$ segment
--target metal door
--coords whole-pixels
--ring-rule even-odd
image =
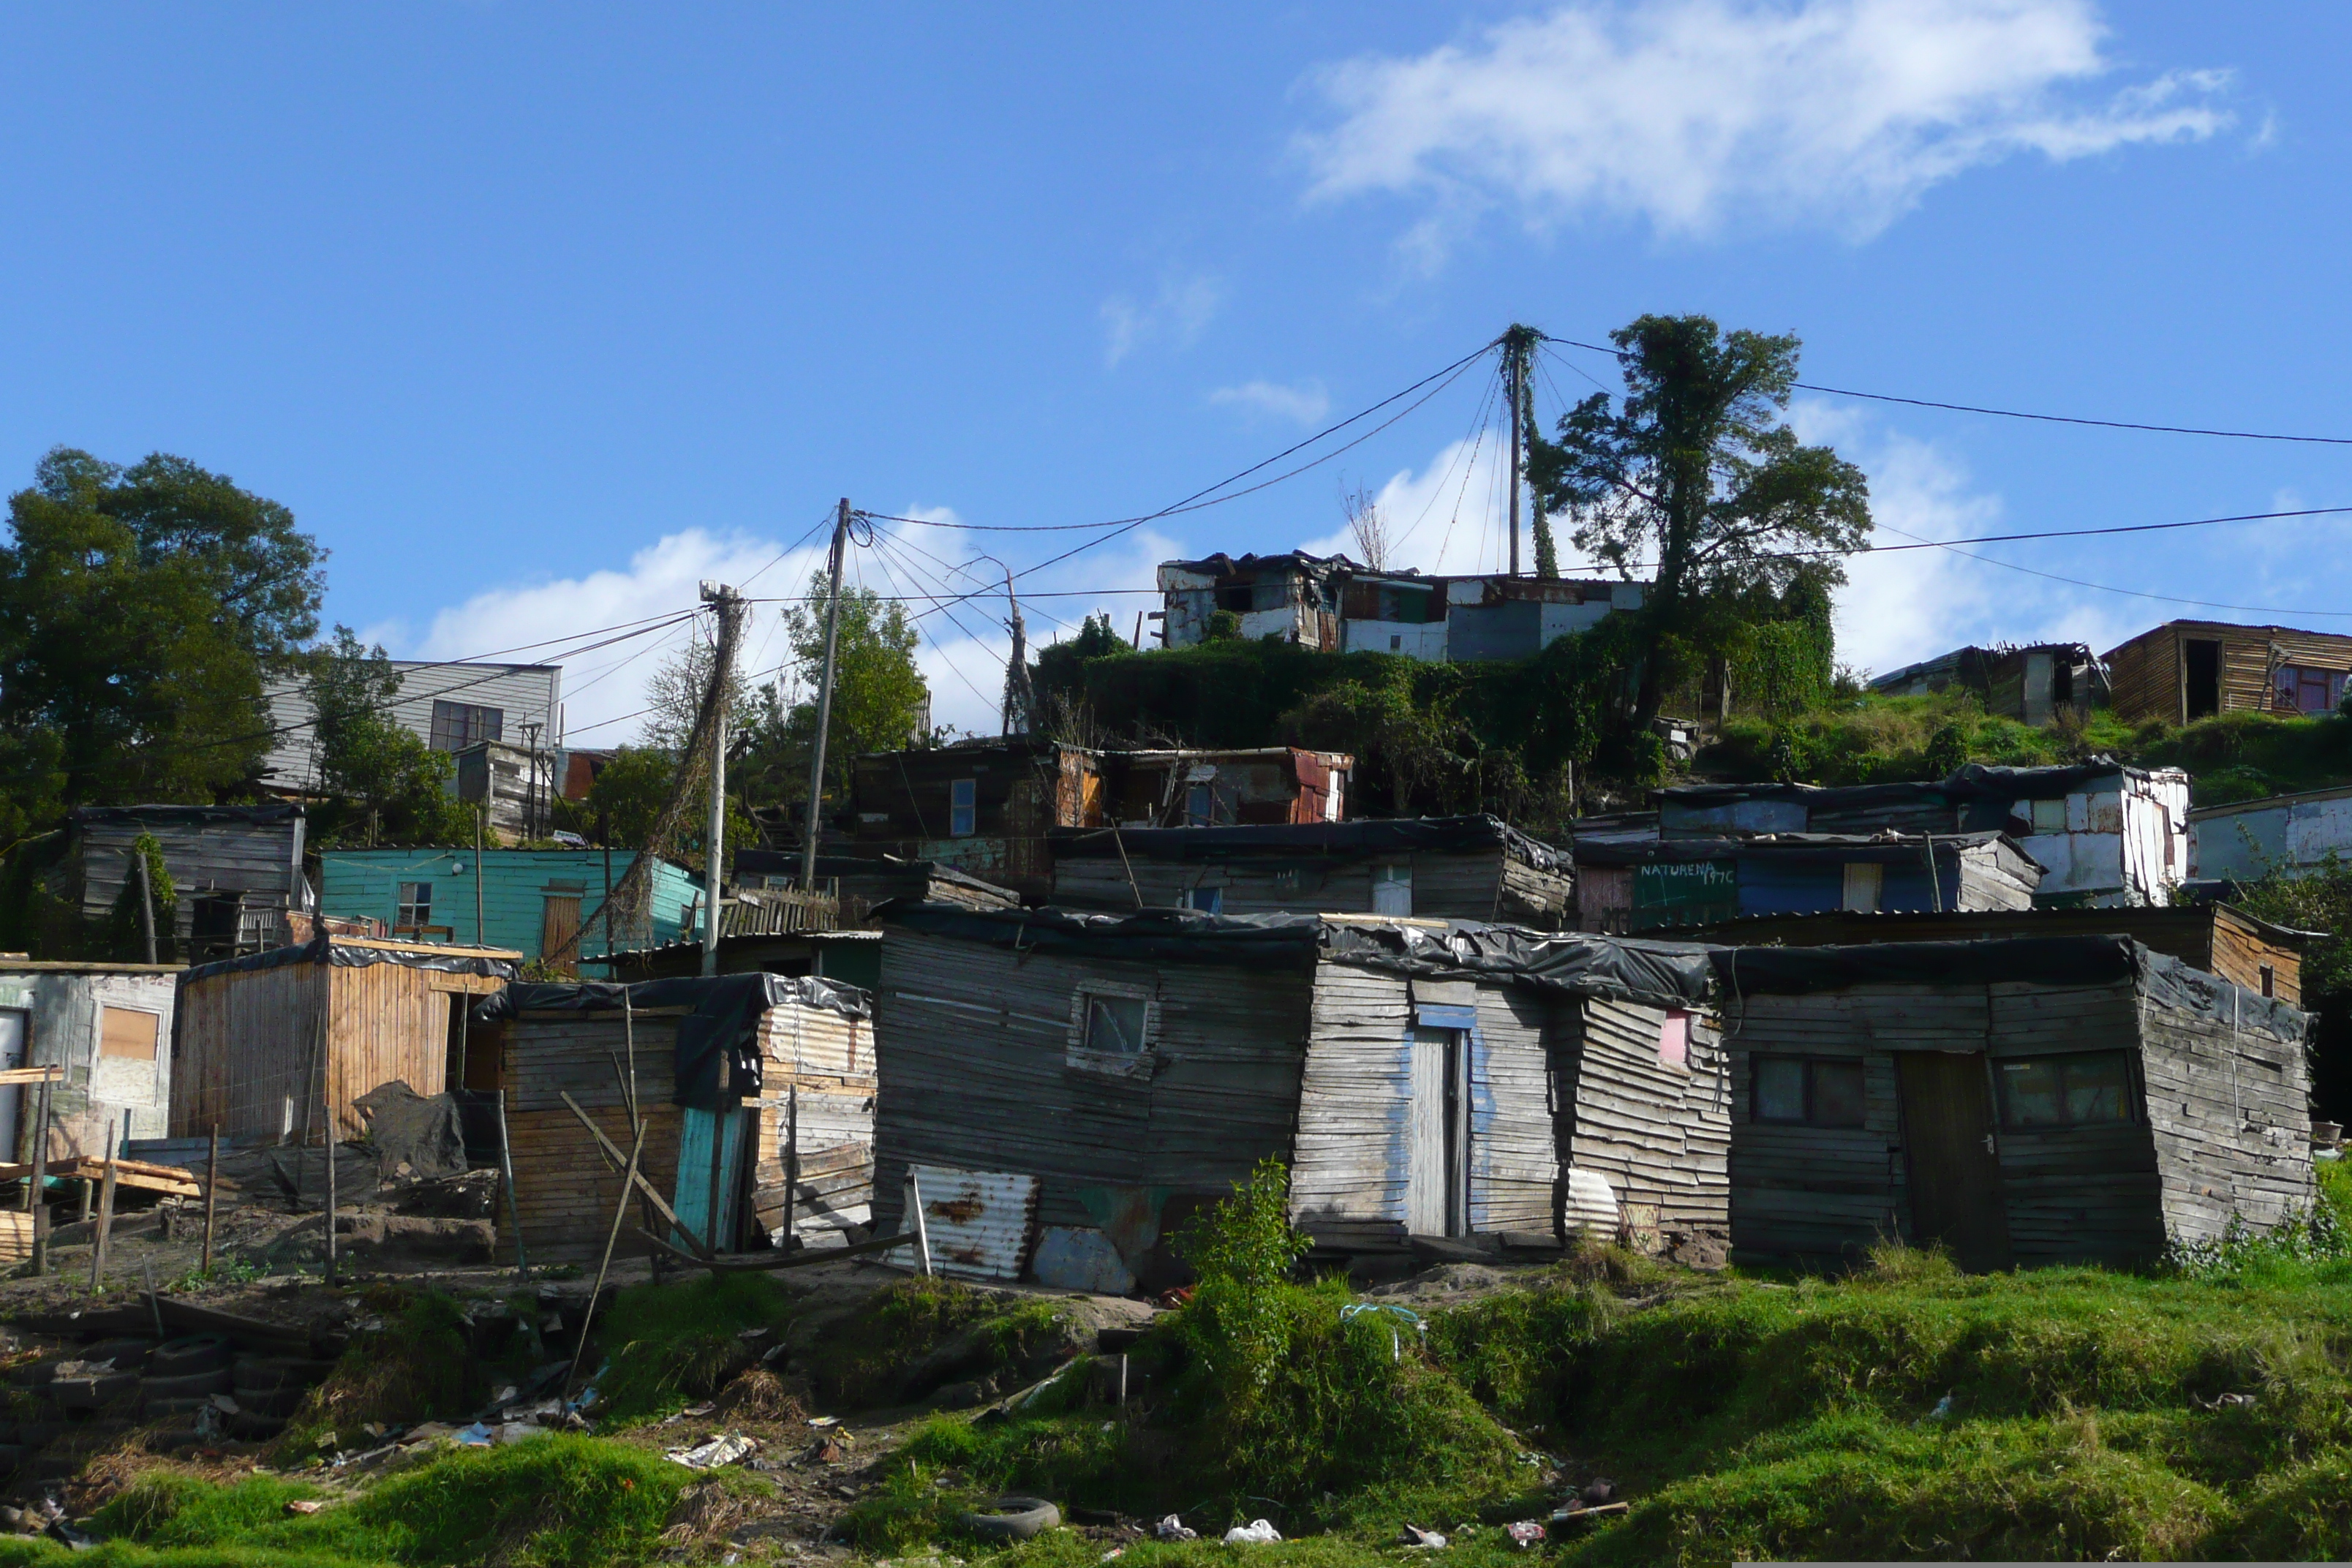
[[[26,1067],[29,1014],[22,1010],[0,1010],[0,1068],[16,1068]],[[19,1130],[19,1115],[24,1091],[18,1085],[0,1086],[0,1139],[5,1139],[8,1160],[16,1161],[23,1152]]]
[[[1942,1242],[1963,1268],[1979,1271],[2009,1268],[2011,1259],[1984,1054],[1906,1051],[1896,1054],[1916,1243]]]
[[[1463,1091],[1466,1064],[1466,1035],[1461,1030],[1416,1027],[1410,1046],[1412,1087],[1408,1144],[1407,1230],[1414,1236],[1457,1237],[1467,1234],[1467,1102]]]
[[[744,1107],[716,1112],[682,1107],[678,1161],[672,1204],[678,1219],[699,1237],[711,1237],[714,1251],[737,1251],[742,1181],[744,1131],[755,1111]],[[715,1205],[719,1216],[715,1233],[707,1222]]]

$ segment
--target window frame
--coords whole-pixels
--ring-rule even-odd
[[[1885,903],[1885,866],[1875,860],[1843,862],[1840,909],[1846,912],[1880,912]]]
[[[427,881],[395,881],[394,893],[394,911],[392,928],[394,931],[421,930],[430,925],[435,883]],[[412,889],[421,889],[424,895],[420,900],[408,896]]]
[[[102,1002],[99,1005],[97,1059],[139,1061],[153,1067],[162,1062],[163,1035],[162,1016],[153,1010]],[[110,1015],[142,1017],[148,1021],[149,1037],[144,1054],[109,1049],[107,1023]]]
[[[1072,992],[1066,1052],[1066,1067],[1108,1077],[1150,1079],[1160,1040],[1161,1008],[1153,988],[1130,983],[1090,977],[1076,984]],[[1100,1050],[1088,1045],[1088,1027],[1094,999],[1098,997],[1142,1004],[1144,1022],[1141,1044],[1134,1053]]]
[[[1213,886],[1198,886],[1182,890],[1181,908],[1190,910],[1215,915],[1222,914],[1222,898],[1224,889],[1222,885]]]
[[[953,778],[950,782],[949,837],[968,837],[977,836],[977,781],[976,777]]]
[[[471,704],[436,698],[432,702],[428,723],[428,744],[432,750],[454,752],[488,742],[503,743],[504,708],[487,704]]]
[[[2146,1093],[2137,1051],[2112,1048],[2100,1050],[2038,1053],[1995,1058],[1990,1064],[1995,1088],[1995,1112],[2000,1132],[2033,1135],[2144,1125],[2146,1121]],[[2122,1117],[2075,1121],[2067,1114],[2069,1091],[2064,1065],[2091,1058],[2119,1058],[2123,1065]],[[2055,1099],[2062,1118],[2054,1122],[2021,1123],[2012,1113],[2008,1071],[2039,1064],[2058,1067],[2060,1073]]]
[[[1776,1051],[1749,1054],[1748,1099],[1748,1122],[1756,1125],[1854,1131],[1866,1131],[1868,1124],[1867,1063],[1860,1057],[1823,1056]],[[1757,1082],[1766,1066],[1796,1063],[1802,1068],[1802,1111],[1797,1119],[1764,1116]],[[1820,1120],[1816,1079],[1818,1070],[1825,1066],[1853,1069],[1860,1080],[1860,1112],[1858,1120],[1832,1121]]]

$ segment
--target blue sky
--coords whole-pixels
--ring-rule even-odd
[[[1517,319],[1586,342],[1649,310],[1801,334],[1808,380],[1921,397],[2171,424],[2352,436],[2344,377],[2352,136],[2341,88],[2352,14],[2314,5],[2093,5],[2078,0],[1674,0],[1617,6],[1409,5],[1357,4],[1095,7],[59,6],[0,13],[2,471],[20,480],[48,446],[183,454],[286,502],[332,550],[329,613],[415,657],[470,655],[685,607],[706,575],[792,592],[814,559],[791,551],[838,495],[877,511],[1014,524],[1080,523],[1160,508],[1454,362]],[[1807,395],[1798,418],[1869,468],[1883,524],[1929,538],[2352,503],[2352,449],[2084,430]],[[2077,635],[2102,647],[2176,613],[2352,627],[2346,523],[2321,520],[1982,552],[2055,577],[2250,608],[2199,610],[1923,551],[1860,563],[1840,609],[1844,657],[1882,670],[1958,641]],[[1380,493],[1409,561],[1465,571],[1494,561],[1492,443],[1469,450],[1486,384],[1473,373],[1338,460],[1228,506],[1165,520],[1026,578],[1039,638],[1099,604],[1128,631],[1160,556],[1339,542],[1342,486]],[[1087,535],[961,534],[898,525],[856,559],[866,582],[920,593],[982,548],[1023,569]],[[925,653],[942,718],[991,728],[1003,639],[996,611],[970,605]],[[626,738],[653,653],[635,642],[571,660],[572,731],[583,744]],[[1563,361],[1538,390],[1547,411],[1591,386]],[[780,644],[764,616],[751,639],[772,666]]]

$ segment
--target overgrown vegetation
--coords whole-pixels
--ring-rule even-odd
[[[635,1286],[619,1292],[598,1333],[611,1362],[601,1382],[599,1415],[608,1422],[662,1415],[690,1403],[709,1397],[759,1354],[741,1336],[747,1330],[777,1330],[790,1315],[789,1300],[773,1281],[755,1274],[715,1274],[677,1284]]]

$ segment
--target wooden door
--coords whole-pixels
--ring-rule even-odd
[[[1964,1268],[1981,1271],[2009,1268],[2011,1254],[1984,1054],[1906,1051],[1896,1054],[1916,1243],[1942,1242]]]
[[[544,897],[541,953],[542,960],[552,963],[567,974],[576,976],[578,970],[578,937],[581,924],[582,897],[578,895],[548,895]]]
[[[1412,1089],[1408,1144],[1407,1229],[1412,1235],[1452,1237],[1466,1234],[1467,1104],[1463,1092],[1467,1039],[1462,1030],[1416,1027],[1411,1043]]]

